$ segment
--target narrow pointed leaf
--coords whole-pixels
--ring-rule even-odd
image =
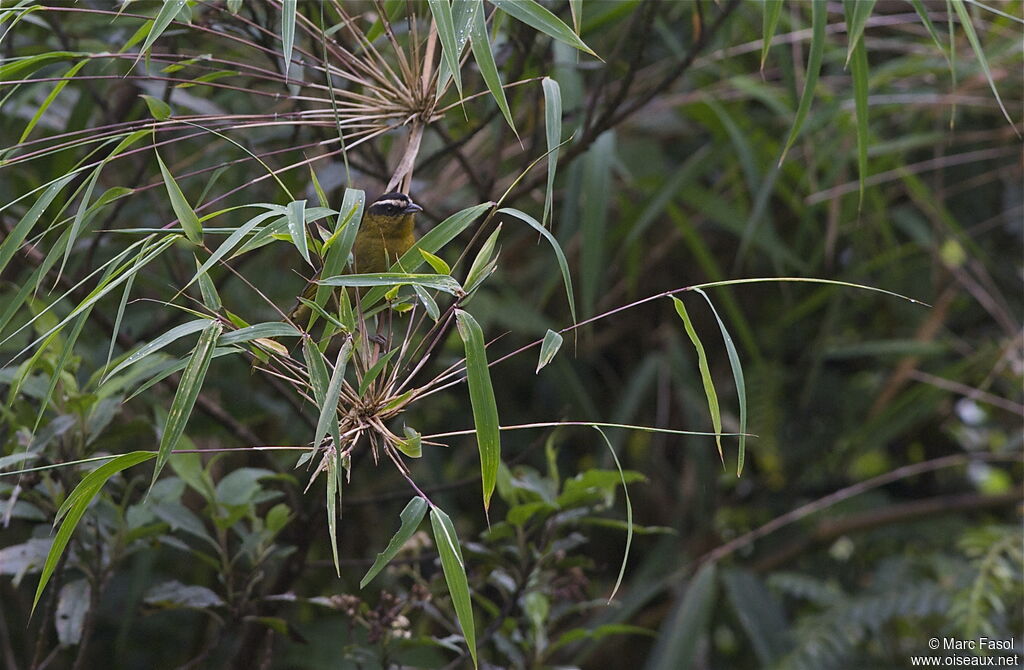
[[[441,258],[423,249],[419,249],[420,254],[436,273],[440,274],[451,275],[451,269],[447,262]]]
[[[171,109],[169,105],[161,99],[148,95],[141,95],[152,117],[157,120],[166,120],[170,118],[171,114]]]
[[[246,327],[223,334],[218,341],[218,346],[229,346],[251,341],[262,338],[285,337],[296,337],[302,334],[288,323],[278,322],[265,322]]]
[[[287,215],[289,232],[293,242],[302,257],[308,264],[312,265],[309,253],[305,225],[305,200],[292,201],[287,208]]]
[[[544,210],[542,221],[545,227],[549,224],[553,203],[554,184],[562,132],[562,104],[560,87],[557,81],[546,76],[542,81],[542,86],[544,95],[545,127],[547,146],[547,181]]]
[[[395,348],[388,352],[379,358],[367,371],[359,382],[358,389],[358,394],[361,398],[370,386],[382,372],[387,364],[391,359],[400,349]]]
[[[390,540],[386,548],[378,554],[375,561],[360,582],[360,589],[364,588],[397,554],[417,529],[422,521],[428,508],[427,502],[421,497],[413,497],[400,514],[401,523],[399,529]]]
[[[737,477],[741,476],[745,458],[745,449],[747,422],[747,409],[745,380],[741,362],[734,341],[719,314],[710,299],[704,291],[699,288],[695,291],[704,297],[712,311],[720,328],[726,348],[732,371],[739,405],[739,441],[737,463]]]
[[[155,152],[172,208],[187,238],[195,244],[202,244],[202,227],[199,219],[161,158],[158,152]]]
[[[288,77],[291,63],[294,43],[296,18],[297,18],[297,0],[282,0],[281,19],[281,28],[282,50],[284,62],[284,73],[286,78]]]
[[[412,285],[438,290],[454,295],[462,293],[462,288],[456,280],[449,275],[431,274],[389,273],[377,273],[375,274],[361,274],[341,275],[322,279],[316,282],[320,285],[346,287],[392,287]]]
[[[768,53],[775,34],[776,28],[780,17],[783,4],[783,0],[765,0],[763,11],[762,48],[760,62],[760,69],[763,71]]]
[[[793,123],[778,163],[782,165],[788,152],[798,136],[811,107],[819,77],[826,39],[827,15],[827,0],[812,0],[812,35],[804,86]]]
[[[721,443],[722,424],[719,404],[705,351],[682,301],[671,295],[676,311],[682,321],[686,332],[694,346],[698,357],[698,365],[713,424],[718,451],[724,466],[724,456]]]
[[[337,510],[340,504],[340,493],[341,479],[336,459],[327,455],[327,477],[326,498],[328,525],[332,554],[337,576],[341,577],[337,540]]]
[[[216,343],[224,326],[218,321],[211,321],[201,335],[187,366],[183,372],[163,431],[152,480],[154,484],[181,437],[200,391],[214,351]]]
[[[1018,138],[1021,136],[1007,110],[999,93],[991,72],[988,62],[975,30],[970,16],[967,10],[964,0],[951,0],[957,15],[988,82],[996,101],[1006,120],[1017,134]]]
[[[535,372],[538,373],[543,368],[551,362],[561,346],[563,341],[562,335],[555,331],[548,329],[542,342],[537,366]]]
[[[449,516],[437,507],[432,507],[430,515],[435,543],[437,547],[446,581],[459,624],[473,660],[474,667],[478,667],[475,626],[467,575],[459,541]]]
[[[75,75],[89,60],[82,60],[77,63],[67,70],[60,81],[58,82],[40,105],[30,120],[18,141],[19,144],[24,142],[31,133],[34,128],[59,94],[74,77]]]
[[[490,273],[488,269],[494,256],[498,238],[501,231],[501,224],[499,224],[481,247],[471,266],[469,271],[466,276],[465,285],[465,289],[467,293],[472,293],[479,285]]]
[[[863,203],[865,181],[867,174],[868,126],[868,98],[869,92],[867,51],[862,39],[859,44],[854,48],[850,65],[854,88],[856,122],[859,208]]]
[[[137,451],[116,457],[87,474],[66,499],[56,516],[56,521],[63,520],[44,562],[32,607],[33,613],[44,590],[63,554],[76,527],[93,499],[99,492],[110,477],[123,470],[153,458],[156,454],[152,452]]]
[[[626,507],[627,516],[626,520],[627,532],[623,558],[617,578],[612,590],[611,594],[608,599],[609,603],[613,600],[621,584],[626,566],[632,541],[634,531],[633,524],[633,511],[628,491],[628,487],[624,473],[620,462],[610,441],[600,427],[594,425],[593,428],[599,432],[612,456],[621,481]]]
[[[548,10],[533,0],[491,0],[491,3],[506,13],[539,31],[573,47],[596,57],[596,53],[589,48],[566,24]]]
[[[500,462],[500,437],[498,413],[488,366],[482,330],[477,322],[469,313],[462,310],[456,310],[457,329],[464,343],[466,358],[467,378],[481,463],[484,506],[487,510],[496,484],[498,467]]]
[[[320,411],[312,447],[317,448],[329,431],[334,441],[334,446],[338,449],[339,431],[337,417],[337,408],[349,356],[352,349],[351,339],[346,339],[338,353],[335,364]]]
[[[558,261],[567,297],[572,320],[575,325],[577,318],[572,281],[567,260],[560,246],[552,233],[532,217],[522,211],[511,208],[503,208],[498,212],[511,215],[526,223],[535,229],[550,243]]]
[[[460,53],[458,42],[456,35],[450,0],[426,0],[434,20],[442,47],[442,53],[444,61],[447,67],[447,71],[452,77],[460,98],[462,95],[462,85],[459,65]],[[438,78],[439,85],[443,82]]]
[[[73,173],[56,180],[47,187],[32,206],[4,238],[0,246],[0,273],[4,270],[27,236],[47,208],[66,184],[77,176]]]
[[[139,57],[146,53],[154,43],[166,29],[174,18],[179,14],[181,10],[186,4],[186,0],[165,0],[160,9],[151,26],[141,49],[140,48]]]
[[[472,16],[469,31],[473,56],[480,70],[481,75],[487,87],[508,124],[516,135],[518,135],[493,54],[491,45],[488,37],[483,8]]]
[[[128,367],[135,364],[180,338],[199,331],[207,327],[210,322],[208,319],[197,319],[177,326],[150,341],[143,345],[119,363],[115,368],[105,375],[105,378],[109,378],[122,371]]]
[[[847,63],[848,65],[858,44],[863,44],[862,39],[867,22],[873,10],[876,0],[844,0],[844,4],[847,26],[848,44]]]

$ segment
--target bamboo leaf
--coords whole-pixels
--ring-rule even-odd
[[[158,452],[151,485],[155,483],[161,471],[181,437],[201,389],[209,364],[212,359],[216,343],[224,326],[218,321],[211,321],[201,335],[187,366],[183,372],[165,425]]]
[[[154,150],[173,210],[187,238],[194,243],[198,245],[202,243],[202,226],[197,216],[163,161],[158,152]]]
[[[698,365],[713,424],[718,452],[724,466],[724,456],[721,443],[722,424],[719,404],[705,351],[682,301],[675,297],[671,296],[677,313],[682,321],[686,332],[694,346],[698,357]]]
[[[425,289],[418,285],[414,285],[413,288],[424,307],[428,315],[436,323],[440,317],[440,312],[436,302]]]
[[[563,341],[562,335],[555,331],[548,329],[544,337],[541,346],[538,362],[535,373],[539,373],[539,371],[551,362],[561,346]]]
[[[361,398],[370,386],[385,368],[390,359],[400,350],[396,348],[388,352],[379,358],[367,371],[359,382],[358,389],[358,394]]]
[[[765,0],[763,12],[762,48],[760,62],[760,68],[763,73],[767,56],[776,31],[783,4],[783,0]]]
[[[876,0],[857,0],[853,2],[849,0],[844,0],[844,7],[847,25],[848,49],[846,63],[849,64],[857,46],[864,44],[862,39],[867,21],[872,13]]]
[[[535,229],[550,243],[558,261],[569,305],[572,321],[575,325],[577,318],[572,281],[566,258],[560,246],[552,233],[532,217],[521,211],[513,208],[503,208],[498,212],[511,215],[526,223]]]
[[[105,375],[103,379],[107,379],[142,360],[180,338],[204,329],[210,323],[209,319],[202,318],[181,324],[171,329],[150,341],[145,343],[119,363],[115,368]]]
[[[739,407],[739,441],[737,467],[737,477],[741,476],[745,458],[745,449],[747,422],[747,410],[745,380],[739,355],[732,337],[709,297],[702,289],[696,288],[696,292],[704,297],[712,311],[720,328],[726,348],[735,383]]]
[[[218,346],[227,346],[240,344],[262,338],[285,337],[296,337],[302,334],[290,324],[281,322],[265,322],[256,324],[223,334],[217,342]]]
[[[338,472],[338,459],[328,454],[323,457],[327,460],[327,477],[326,498],[328,525],[332,554],[337,576],[341,577],[337,540],[337,511],[340,504],[341,473]]]
[[[281,17],[281,28],[282,50],[284,62],[284,74],[286,79],[288,78],[292,57],[295,33],[295,27],[297,15],[297,0],[282,0]]]
[[[624,551],[624,555],[616,581],[608,600],[609,603],[613,600],[621,584],[628,558],[634,532],[633,523],[633,511],[628,491],[628,488],[625,476],[619,460],[610,441],[600,427],[594,425],[593,427],[602,437],[611,454],[621,480],[626,506],[627,517],[626,521],[627,531],[627,536]]]
[[[166,102],[152,96],[143,94],[139,97],[142,97],[146,104],[151,116],[157,120],[166,120],[170,118],[171,114],[171,108]]]
[[[554,184],[562,132],[562,104],[560,87],[557,81],[546,76],[542,81],[542,87],[544,95],[545,127],[547,146],[547,181],[544,210],[542,221],[545,227],[549,224],[553,203]]]
[[[862,206],[864,197],[865,181],[867,174],[868,128],[868,100],[869,92],[867,51],[862,39],[853,51],[853,57],[850,63],[854,89],[857,144],[858,188],[859,194],[858,209]]]
[[[466,293],[472,293],[490,274],[493,271],[494,263],[491,262],[494,257],[496,244],[501,231],[501,224],[499,224],[482,246],[468,272],[466,276],[465,285],[465,289]]]
[[[687,670],[701,666],[697,657],[701,639],[707,630],[715,604],[716,590],[716,565],[712,562],[704,565],[690,581],[683,597],[672,613],[664,622],[658,636],[656,644],[645,667],[648,670]]]
[[[87,474],[66,499],[56,515],[55,524],[63,519],[42,568],[40,578],[33,601],[33,613],[45,588],[62,556],[75,529],[91,502],[111,476],[129,467],[139,464],[156,456],[154,452],[137,451],[116,457]]]
[[[305,225],[305,212],[306,200],[298,200],[290,203],[287,207],[287,216],[289,232],[293,242],[302,257],[312,267],[312,263],[309,253]]]
[[[562,42],[596,57],[596,53],[589,48],[575,33],[556,16],[548,10],[533,0],[491,0],[491,3],[514,18]]]
[[[334,447],[338,450],[340,438],[337,417],[338,402],[340,395],[349,356],[352,350],[352,344],[350,339],[346,339],[338,353],[333,371],[321,406],[313,443],[314,450],[320,445],[326,435],[330,432],[334,441]]]
[[[420,254],[436,273],[446,275],[451,275],[451,269],[447,262],[441,258],[423,249],[419,249]]]
[[[826,39],[827,15],[827,0],[812,0],[812,35],[804,86],[793,123],[778,163],[780,165],[784,162],[786,155],[798,136],[811,107],[819,76],[823,57]]]
[[[473,660],[474,668],[478,667],[475,626],[470,593],[461,547],[451,520],[442,510],[436,507],[431,507],[430,517],[435,543],[437,547],[446,581],[459,624]]]
[[[438,290],[455,295],[463,293],[462,288],[456,280],[449,275],[431,274],[413,274],[412,273],[384,273],[341,275],[322,279],[317,281],[319,285],[345,287],[394,287],[408,285],[413,285]]]
[[[27,236],[47,208],[58,194],[76,175],[72,172],[56,180],[49,185],[21,219],[5,237],[0,246],[0,273],[4,270]]]
[[[961,24],[966,34],[1001,111],[1005,118],[1019,138],[1021,135],[1006,108],[999,93],[992,75],[988,62],[973,25],[965,4],[964,0],[951,0]]]
[[[399,529],[390,540],[386,548],[378,554],[375,561],[360,582],[360,589],[364,588],[397,554],[404,545],[412,536],[422,521],[428,508],[428,504],[423,497],[413,497],[400,514],[401,523]]]
[[[467,312],[457,309],[455,313],[458,332],[464,343],[466,358],[467,378],[481,463],[484,505],[485,511],[489,508],[489,503],[495,487],[500,460],[500,438],[498,413],[488,366],[482,330],[474,318]]]
[[[30,120],[18,141],[19,144],[25,142],[31,132],[59,94],[89,60],[82,60],[77,63],[67,70],[60,80],[46,97]]]
[[[455,32],[455,27],[450,0],[426,0],[434,20],[442,47],[442,55],[447,68],[455,84],[459,97],[462,97],[462,85],[459,65],[461,50]],[[442,78],[438,77],[438,95],[442,92]]]
[[[161,7],[150,28],[136,61],[149,51],[152,45],[166,29],[186,4],[186,0],[165,0]]]
[[[469,25],[469,31],[473,56],[487,87],[508,124],[516,135],[518,135],[493,54],[491,45],[488,37],[484,13],[482,9],[475,12]],[[472,0],[475,4],[478,0]]]

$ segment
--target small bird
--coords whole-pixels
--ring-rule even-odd
[[[377,198],[366,210],[353,246],[353,272],[360,274],[382,273],[388,271],[393,263],[409,250],[415,242],[414,221],[415,213],[422,211],[422,207],[415,203],[407,194],[392,191]],[[305,321],[311,312],[307,306],[300,302],[292,311],[292,318],[298,321]],[[317,284],[310,284],[302,295],[310,301],[315,297]]]

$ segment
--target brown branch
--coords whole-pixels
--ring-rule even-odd
[[[824,520],[808,533],[754,563],[752,569],[758,572],[769,572],[791,561],[808,550],[847,534],[865,531],[884,526],[906,522],[940,514],[981,510],[1019,504],[1024,498],[1024,489],[1018,488],[1009,493],[997,495],[973,494],[962,494],[936,497],[888,506],[876,510],[835,519]]]

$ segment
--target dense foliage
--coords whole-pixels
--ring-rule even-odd
[[[499,667],[794,668],[903,667],[934,638],[1024,640],[1024,535],[1021,528],[1024,349],[1022,334],[1021,2],[827,1],[488,0],[24,2],[0,4],[0,578],[0,655],[4,667],[246,668]],[[388,273],[355,276],[345,270],[366,205],[391,190],[409,192],[422,207],[418,244]],[[308,313],[301,321],[290,310],[309,282]]]

